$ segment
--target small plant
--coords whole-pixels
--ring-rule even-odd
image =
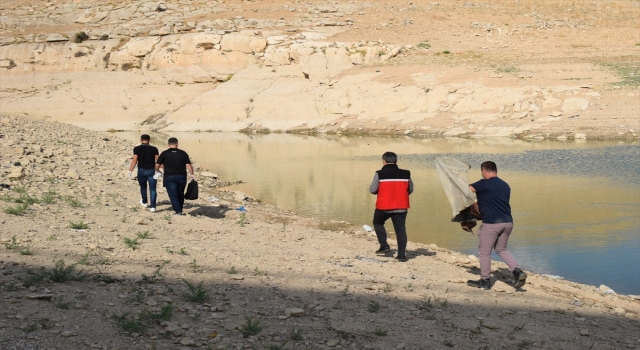
[[[57,193],[53,190],[48,190],[47,192],[43,194],[40,200],[40,202],[47,204],[51,204],[55,203],[57,197]]]
[[[292,328],[290,332],[290,339],[296,341],[300,341],[304,340],[304,337],[302,333],[302,329],[298,328]]]
[[[134,206],[130,208],[131,211],[135,213],[137,213],[139,209],[137,206]]]
[[[55,266],[52,270],[48,272],[48,276],[50,280],[56,283],[60,283],[70,281],[80,281],[86,278],[86,275],[81,271],[76,271],[75,268],[76,264],[66,266],[64,260],[61,259],[56,262]]]
[[[244,227],[244,226],[246,222],[246,212],[242,212],[238,221],[238,224],[241,226],[239,227]]]
[[[28,209],[29,205],[25,203],[20,203],[13,206],[9,206],[5,208],[3,208],[3,212],[6,214],[13,215],[21,215]]]
[[[431,297],[423,296],[423,299],[420,306],[421,309],[431,309],[433,306],[431,301]]]
[[[79,230],[83,230],[88,228],[88,225],[81,220],[80,222],[74,222],[70,221],[70,226],[68,226],[72,229]]]
[[[264,328],[264,327],[260,325],[259,321],[256,320],[255,323],[251,318],[247,317],[246,318],[246,322],[242,327],[241,325],[240,331],[244,338],[249,338],[247,337],[256,335],[261,332]]]
[[[436,316],[434,314],[430,313],[428,314],[426,314],[425,317],[426,320],[435,320],[436,318]]]
[[[386,293],[388,293],[392,291],[393,289],[394,288],[390,285],[392,284],[386,283],[384,289],[383,287],[383,292]]]
[[[140,232],[136,234],[137,238],[142,239],[149,239],[153,238],[151,232],[147,230],[148,231]]]
[[[50,235],[48,238],[47,236],[47,241],[55,241],[57,240],[57,236],[54,234]]]
[[[429,40],[426,40],[422,42],[417,45],[417,48],[428,49],[432,46],[431,45],[428,41]]]
[[[160,266],[158,266],[151,276],[148,276],[144,274],[142,274],[142,278],[141,283],[150,284],[152,284],[156,282],[164,276],[161,272],[161,271],[165,264],[164,263]]]
[[[371,313],[375,313],[379,311],[381,307],[381,306],[378,302],[374,301],[370,301],[368,304],[368,311]]]
[[[188,255],[188,254],[184,247],[182,247],[178,252],[179,255]]]
[[[444,50],[442,53],[447,55],[451,53],[450,52],[449,50]]]
[[[453,343],[449,340],[445,340],[443,344],[448,347],[454,347]]]
[[[200,267],[197,263],[195,257],[190,265],[191,269],[193,273],[197,273],[200,272]]]
[[[10,242],[8,243],[4,243],[6,249],[16,249],[20,248],[20,247],[17,242],[16,236],[14,235],[13,235]]]
[[[172,217],[171,214],[165,214],[163,218],[165,220],[170,222]]]
[[[268,274],[264,271],[262,271],[257,268],[259,267],[255,267],[253,274],[255,276],[265,276]]]
[[[413,283],[409,283],[407,287],[405,287],[405,290],[408,292],[413,291],[412,284]]]
[[[226,273],[231,274],[237,274],[238,272],[238,270],[234,267],[236,266],[232,266],[231,268],[226,271]]]
[[[53,305],[57,308],[66,310],[69,309],[70,302],[64,302],[62,298],[58,299]]]
[[[388,332],[387,331],[380,328],[376,328],[374,331],[374,334],[377,336],[387,336]]]
[[[79,32],[77,32],[74,37],[74,43],[81,43],[89,39],[89,36],[83,31]]]
[[[27,246],[27,247],[21,250],[20,249],[20,254],[23,255],[33,255],[33,252],[31,251],[29,246]]]
[[[64,199],[68,204],[70,206],[73,208],[80,208],[84,206],[84,204],[76,197],[68,196],[68,195],[64,197]]]
[[[196,285],[192,284],[185,280],[183,280],[189,289],[188,293],[182,294],[185,301],[201,303],[207,302],[210,299],[209,292],[206,288],[203,287],[203,282],[200,282]]]
[[[135,250],[140,247],[139,246],[138,238],[131,239],[126,237],[123,238],[123,239],[126,246],[127,246],[133,250]]]
[[[532,341],[528,339],[524,339],[518,343],[517,346],[517,347],[519,350],[527,348],[532,345],[533,345],[533,341]]]
[[[149,327],[147,324],[138,318],[134,318],[130,319],[126,317],[128,317],[129,313],[125,313],[121,315],[113,314],[112,318],[119,327],[123,330],[129,333],[141,333],[147,330]]]
[[[143,309],[138,317],[142,320],[146,320],[151,321],[158,323],[172,319],[174,314],[175,306],[172,304],[167,304],[169,305],[162,306],[159,312],[152,312],[146,309]]]
[[[343,296],[347,296],[348,294],[349,289],[349,285],[348,285],[341,291],[341,295]]]

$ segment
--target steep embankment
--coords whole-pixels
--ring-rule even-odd
[[[200,4],[143,2],[116,4],[73,3],[18,6],[20,0],[4,4],[0,26],[5,32],[0,41],[0,111],[8,114],[43,116],[97,130],[119,129],[123,130],[160,129],[168,131],[247,131],[264,132],[272,130],[351,133],[372,132],[451,136],[500,136],[571,139],[609,137],[637,140],[640,108],[636,65],[628,58],[638,54],[637,38],[625,31],[638,26],[628,16],[639,12],[638,5],[617,3],[606,8],[579,7],[580,13],[563,20],[552,17],[555,7],[545,3],[530,14],[530,4],[471,6],[449,2],[423,4],[341,3],[217,2]],[[596,49],[595,43],[614,34],[617,38]],[[384,16],[407,18],[379,23]],[[590,22],[581,17],[583,12],[595,16]],[[552,53],[546,46],[554,44]]]

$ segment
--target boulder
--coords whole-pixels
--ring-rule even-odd
[[[143,57],[149,54],[153,50],[155,45],[161,40],[157,37],[148,37],[146,38],[141,38],[133,39],[126,44],[125,47],[129,55],[136,57]]]
[[[264,51],[267,46],[267,40],[263,38],[259,38],[251,41],[249,45],[250,48],[253,53],[259,53],[264,52]]]
[[[227,34],[229,35],[224,35],[221,41],[221,49],[224,51],[238,51],[249,54],[254,52],[251,47],[251,43],[255,38],[239,34]]]
[[[581,98],[568,98],[562,103],[561,110],[564,112],[571,112],[582,111],[587,109],[589,105],[589,101],[585,99]]]

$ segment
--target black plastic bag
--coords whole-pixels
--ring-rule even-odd
[[[188,184],[184,198],[187,200],[194,200],[198,199],[198,185],[197,181],[193,180]]]

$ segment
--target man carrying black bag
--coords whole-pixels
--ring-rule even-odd
[[[184,191],[187,184],[187,169],[193,181],[195,177],[189,156],[186,152],[178,148],[178,139],[173,137],[168,139],[168,149],[162,152],[156,161],[155,170],[158,171],[161,165],[164,165],[164,183],[173,209],[176,215],[184,215],[183,210],[185,195]]]

